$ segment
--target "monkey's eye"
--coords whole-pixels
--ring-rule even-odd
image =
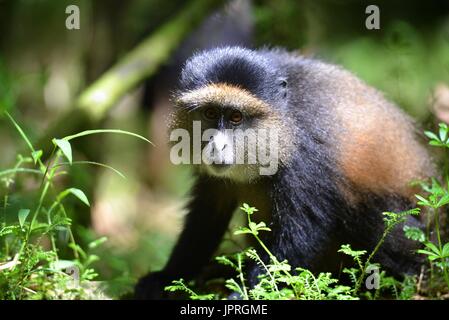
[[[219,116],[218,111],[216,108],[210,107],[204,111],[204,115],[207,119],[211,120],[215,120],[218,119]]]
[[[233,111],[230,116],[230,121],[235,124],[237,124],[241,122],[243,118],[243,116],[241,112],[237,111]]]

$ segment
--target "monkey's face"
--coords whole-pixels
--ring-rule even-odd
[[[278,166],[278,130],[277,119],[270,108],[262,101],[245,90],[237,87],[224,84],[213,84],[182,94],[176,99],[176,110],[172,118],[170,140],[178,142],[172,148],[171,157],[173,163],[186,163],[196,165],[201,173],[227,178],[242,182],[254,180],[261,176],[275,174]]]

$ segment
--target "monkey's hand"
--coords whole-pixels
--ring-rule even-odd
[[[170,284],[170,278],[162,271],[150,273],[139,280],[135,288],[134,298],[140,300],[159,300],[168,298],[166,293],[164,290],[165,287]]]

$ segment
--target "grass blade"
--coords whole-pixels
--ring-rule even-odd
[[[35,150],[33,146],[28,138],[24,132],[18,124],[13,118],[6,110],[5,113],[7,117],[8,117],[15,127],[21,136],[28,146],[32,152],[35,152]]]
[[[100,166],[111,170],[117,174],[121,177],[125,179],[126,179],[126,176],[118,170],[108,165],[96,162],[90,161],[75,161],[71,163],[67,162],[62,162],[52,167],[58,167],[64,165],[84,164],[88,164],[93,165]]]
[[[151,141],[144,137],[140,135],[130,132],[118,129],[100,129],[96,130],[88,130],[72,135],[64,137],[63,140],[67,140],[67,141],[84,136],[103,133],[114,133],[133,136],[140,139],[145,141],[153,145],[154,145]]]

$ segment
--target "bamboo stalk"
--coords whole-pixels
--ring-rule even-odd
[[[220,4],[224,2],[223,0],[197,0],[191,2],[174,18],[162,26],[119,61],[115,65],[81,93],[73,108],[58,118],[55,122],[39,140],[37,145],[46,152],[51,146],[51,139],[69,134],[96,124],[105,117],[110,109],[127,93],[147,78],[155,74],[158,69],[169,57],[189,32],[209,13]]]

